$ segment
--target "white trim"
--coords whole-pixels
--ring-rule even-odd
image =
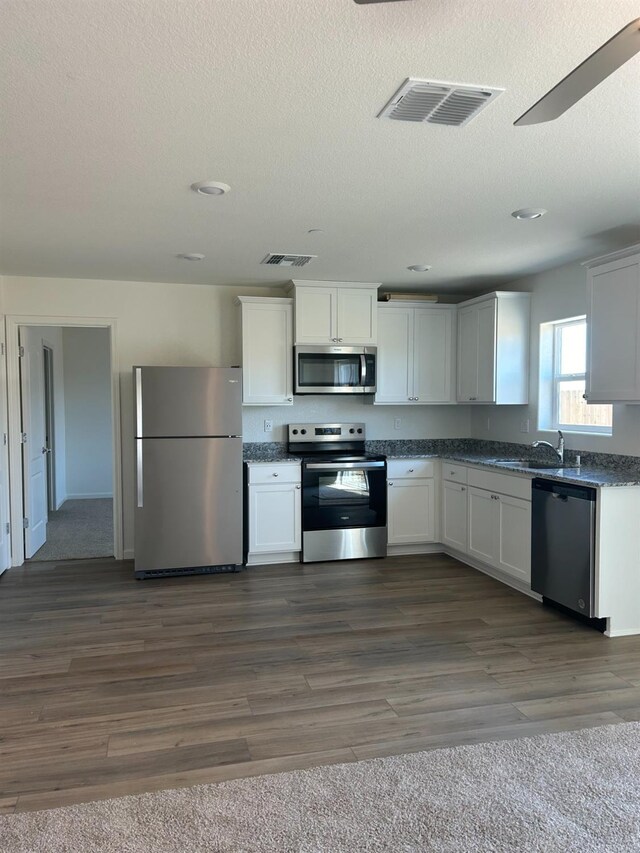
[[[422,555],[440,553],[445,553],[445,548],[442,544],[436,543],[425,543],[421,544],[389,544],[387,548],[387,556]]]
[[[114,496],[112,491],[107,493],[90,493],[68,494],[66,497],[67,500],[79,500],[90,499],[113,498]]]
[[[60,327],[91,327],[108,328],[110,333],[110,356],[112,380],[112,433],[113,499],[114,555],[116,559],[123,559],[123,515],[121,461],[122,457],[120,418],[120,399],[117,330],[116,318],[94,317],[66,317],[31,315],[5,315],[6,332],[9,457],[10,501],[12,560],[13,567],[21,566],[24,562],[22,464],[20,390],[20,379],[18,355],[18,335],[20,326]]]
[[[301,563],[301,555],[299,551],[292,551],[288,552],[280,552],[258,553],[247,555],[246,566],[254,566],[284,563]]]
[[[589,268],[606,264],[610,262],[617,261],[636,254],[640,251],[640,244],[636,244],[626,248],[593,258],[582,262],[581,265],[589,269]]]
[[[127,560],[133,560],[134,558],[134,549],[132,548],[126,548],[128,549],[124,549],[122,559]]]
[[[542,596],[532,591],[530,587],[513,577],[491,566],[476,559],[465,553],[450,547],[444,547],[444,552],[472,568],[476,569],[526,595],[539,602],[542,602]]]

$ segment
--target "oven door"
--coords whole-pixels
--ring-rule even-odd
[[[319,347],[295,347],[295,394],[376,393],[376,347],[337,347]]]
[[[386,527],[387,517],[386,461],[344,462],[314,462],[304,462],[302,470],[303,503],[302,510],[302,531],[330,530],[351,528]]]

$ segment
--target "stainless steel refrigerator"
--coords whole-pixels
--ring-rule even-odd
[[[241,372],[240,368],[134,367],[135,413],[135,577],[142,578],[166,575],[237,570],[242,563],[242,395]]]

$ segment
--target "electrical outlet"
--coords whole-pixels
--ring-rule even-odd
[[[270,419],[265,419],[264,422],[264,433],[268,433],[272,432],[273,428],[273,421]]]
[[[394,429],[398,431],[401,427],[401,418],[397,417],[398,418],[394,418]]]
[[[530,429],[530,419],[526,419],[521,421],[520,426],[520,432],[523,433],[529,433]]]

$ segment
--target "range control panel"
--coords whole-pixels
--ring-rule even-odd
[[[289,443],[302,442],[349,442],[365,440],[365,423],[300,423],[288,425],[288,435]]]

